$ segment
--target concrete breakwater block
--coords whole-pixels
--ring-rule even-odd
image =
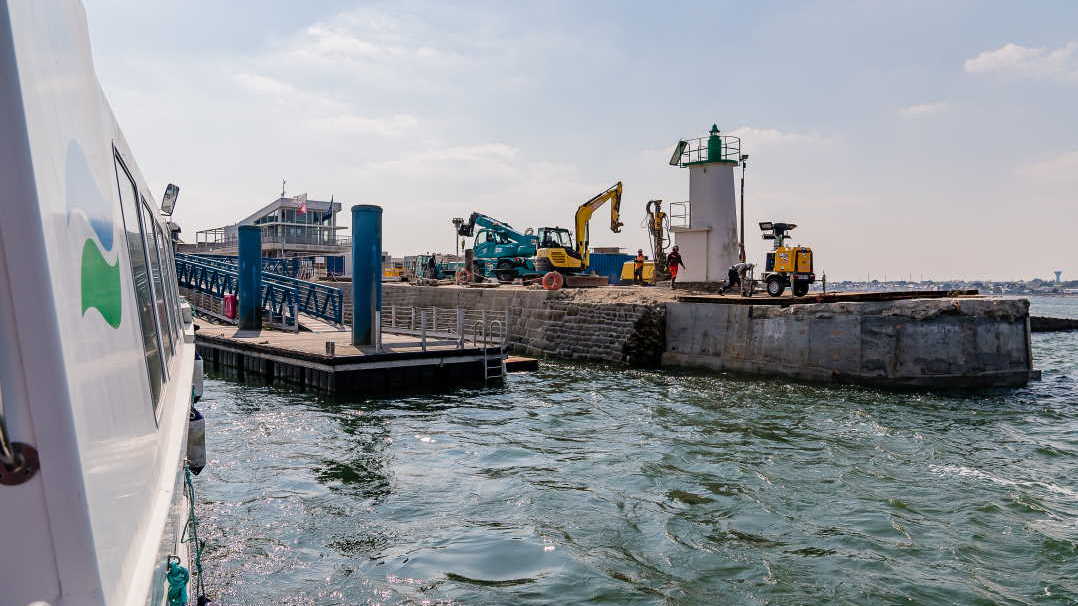
[[[1028,301],[986,298],[941,298],[877,302],[852,302],[805,304],[782,307],[767,305],[717,305],[709,303],[668,303],[664,365],[689,366],[809,380],[915,387],[982,387],[1023,385],[1030,380],[1033,368],[1029,336]]]

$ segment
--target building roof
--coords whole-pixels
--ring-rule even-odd
[[[256,211],[247,217],[239,221],[236,225],[247,225],[254,224],[256,220],[276,210],[283,208],[300,208],[301,201],[292,197],[279,197],[271,203]],[[323,212],[330,211],[336,213],[341,210],[341,204],[334,201],[321,201],[309,199],[306,202],[308,211],[314,210]]]

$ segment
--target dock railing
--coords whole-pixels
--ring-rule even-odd
[[[269,289],[273,306],[284,294],[281,289],[290,291],[295,307],[290,319],[295,319],[295,311],[326,321],[338,326],[343,324],[343,293],[342,289],[300,279],[292,276],[266,271],[266,259],[263,259],[262,281],[277,287]],[[197,255],[191,255],[176,253],[177,273],[181,285],[222,298],[226,292],[222,287],[237,275],[238,265],[228,258]],[[197,278],[204,275],[213,277],[212,288],[206,290],[196,278],[193,287],[185,283],[185,278],[191,275]],[[237,292],[234,280],[230,292]]]
[[[176,255],[177,275],[178,286],[200,294],[208,295],[213,300],[221,300],[228,294],[238,294],[238,273],[235,268],[219,262],[203,262],[201,258],[192,259],[182,255]],[[268,315],[269,322],[287,330],[298,331],[298,303],[301,295],[294,285],[263,277],[261,292],[261,306]],[[206,306],[199,306],[199,312],[230,322],[236,322],[235,318],[229,318]]]
[[[469,347],[498,347],[504,350],[508,344],[509,311],[467,310],[459,308],[415,307],[390,305],[382,308],[380,319],[381,333],[416,336],[424,350],[432,343],[442,345],[455,344],[458,349]]]

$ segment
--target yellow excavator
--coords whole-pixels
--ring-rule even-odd
[[[602,205],[609,201],[611,205],[610,228],[612,232],[619,233],[623,224],[620,220],[620,208],[623,187],[620,181],[580,205],[575,214],[575,245],[567,229],[556,227],[548,227],[538,228],[536,232],[539,242],[535,260],[535,270],[549,274],[554,271],[564,278],[571,278],[569,286],[584,285],[580,280],[590,267],[590,246],[589,223],[592,216]],[[563,280],[559,280],[554,276],[550,276],[553,282],[559,285]],[[544,287],[549,282],[544,278]]]

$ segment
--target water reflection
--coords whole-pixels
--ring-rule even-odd
[[[976,393],[901,393],[853,387],[818,386],[693,373],[625,372],[578,364],[547,364],[539,374],[513,375],[505,389],[461,389],[441,395],[349,401],[332,400],[266,386],[211,380],[206,385],[212,464],[199,480],[212,552],[209,559],[219,602],[244,604],[463,603],[1033,603],[1047,594],[1063,603],[1078,600],[1078,533],[1071,522],[1078,514],[1078,481],[1072,472],[1078,457],[1078,406],[1072,389],[1078,369],[1073,352],[1078,342],[1048,335],[1033,342],[1046,380],[1023,389]]]

